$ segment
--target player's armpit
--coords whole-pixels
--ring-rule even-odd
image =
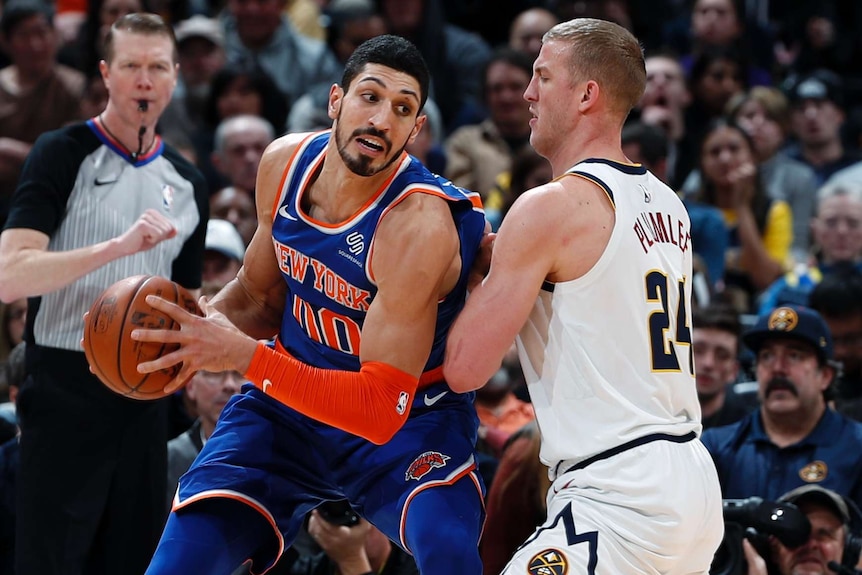
[[[310,417],[366,439],[378,445],[388,442],[402,426],[407,419],[418,384],[417,378],[386,363],[373,361],[363,363],[359,372],[317,368],[303,363],[260,342],[245,376],[266,394]]]

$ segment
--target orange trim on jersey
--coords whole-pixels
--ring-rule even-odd
[[[412,552],[406,540],[406,519],[410,503],[415,496],[427,489],[442,486],[452,485],[465,476],[469,476],[477,490],[481,504],[484,510],[485,505],[480,484],[478,479],[475,475],[477,466],[472,457],[462,469],[456,469],[453,475],[441,480],[429,481],[417,487],[408,497],[402,509],[400,521],[399,535],[403,548],[412,555]],[[484,526],[484,522],[480,532],[480,541]]]
[[[171,511],[173,512],[186,507],[194,503],[208,499],[227,499],[237,501],[247,505],[262,515],[272,527],[278,541],[278,550],[274,559],[262,572],[251,572],[255,575],[262,575],[271,569],[278,561],[285,549],[285,545],[283,536],[278,527],[274,517],[265,506],[254,499],[242,493],[230,490],[208,490],[193,496],[181,502],[179,500],[179,490],[175,495]]]
[[[277,211],[284,196],[285,189],[284,189],[287,178],[291,168],[298,154],[307,147],[308,142],[319,134],[319,131],[306,137],[296,146],[286,164],[279,182],[278,191],[274,198],[271,213],[272,222],[274,221],[277,215]]]
[[[415,187],[408,187],[403,194],[394,199],[394,201],[385,208],[378,221],[382,221],[391,210],[407,198],[415,193],[423,193],[439,197],[449,202],[457,200],[447,195],[437,188],[428,188],[416,185]],[[367,274],[370,280],[376,283],[376,279],[374,273],[372,263],[375,244],[373,237],[368,250],[367,267]],[[467,196],[475,208],[479,209],[483,209],[481,199],[477,193],[474,199],[473,195]]]
[[[398,162],[397,166],[382,184],[367,200],[364,204],[345,220],[334,223],[330,223],[315,219],[306,214],[302,215],[310,221],[321,228],[330,229],[337,229],[349,224],[365,213],[385,192],[391,184],[395,177],[400,173],[405,161],[409,161],[409,156],[406,152],[402,152],[401,158]],[[304,186],[299,194],[304,194],[306,190]]]

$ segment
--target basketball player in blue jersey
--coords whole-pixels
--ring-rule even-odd
[[[227,574],[249,558],[255,573],[264,572],[292,541],[306,514],[323,501],[347,498],[359,513],[414,556],[423,575],[481,574],[477,545],[483,518],[483,487],[476,469],[474,446],[478,424],[470,394],[453,394],[441,377],[447,331],[464,302],[469,272],[484,232],[485,220],[478,197],[432,174],[403,150],[422,128],[429,81],[428,71],[416,47],[402,38],[382,35],[359,46],[347,63],[342,83],[331,88],[329,102],[332,130],[313,134],[289,134],[270,144],[260,163],[257,186],[258,228],[236,279],[204,306],[206,318],[196,317],[157,297],[149,301],[181,323],[181,331],[140,331],[133,336],[141,340],[179,343],[180,349],[139,367],[144,373],[182,362],[182,369],[170,390],[195,371],[239,370],[253,383],[226,406],[214,432],[189,472],[181,480],[161,542],[148,574]]]
[[[491,378],[515,338],[541,433],[540,459],[549,467],[552,481],[546,520],[512,558],[504,574],[569,573],[573,575],[617,575],[623,573],[706,574],[723,535],[721,496],[714,465],[699,438],[701,426],[691,349],[690,307],[692,266],[689,217],[675,193],[641,166],[629,162],[621,150],[621,128],[644,89],[645,70],[641,46],[627,30],[611,22],[578,18],[558,25],[546,33],[525,98],[531,103],[531,145],[551,163],[555,179],[518,197],[495,236],[488,274],[472,293],[449,334],[444,372],[452,390],[464,392],[478,388]]]

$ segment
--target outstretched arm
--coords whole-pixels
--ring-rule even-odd
[[[146,210],[127,231],[117,238],[82,248],[60,252],[48,251],[49,236],[39,231],[23,228],[6,229],[0,236],[0,269],[4,270],[0,276],[0,300],[8,302],[24,297],[40,295],[63,288],[91,272],[116,259],[153,248],[159,243],[176,235],[177,230],[168,218],[154,210]]]
[[[566,281],[580,276],[593,266],[603,251],[613,225],[613,211],[603,191],[590,182],[573,176],[534,189],[519,197],[505,218],[495,238],[489,273],[483,282],[473,290],[448,336],[444,373],[447,383],[457,393],[481,388],[500,367],[502,360],[530,313],[544,281]]]

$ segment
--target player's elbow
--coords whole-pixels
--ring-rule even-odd
[[[471,369],[456,365],[454,362],[447,361],[444,365],[444,379],[451,390],[457,393],[465,393],[481,388],[484,382],[477,378]]]
[[[406,420],[406,416],[405,418],[392,419],[388,421],[382,421],[378,424],[371,427],[358,433],[363,438],[376,445],[383,445],[389,442],[403,426]]]

